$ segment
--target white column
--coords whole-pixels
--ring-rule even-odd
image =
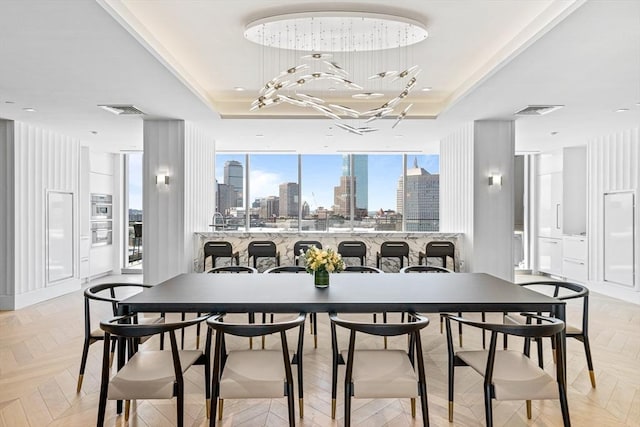
[[[513,280],[514,269],[513,264],[514,154],[514,121],[475,121],[441,141],[440,155],[441,163],[441,212],[440,216],[441,232],[465,232],[465,244],[462,271],[486,272],[508,280]],[[501,175],[503,184],[489,186],[490,175]]]
[[[143,189],[143,270],[145,283],[155,284],[181,273],[194,271],[194,231],[207,231],[214,211],[215,193],[214,163],[215,159],[214,141],[188,123],[180,120],[153,120],[144,122]],[[169,177],[169,184],[156,184],[156,176],[161,174]]]

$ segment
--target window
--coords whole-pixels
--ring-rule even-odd
[[[298,164],[298,155],[249,155],[249,196],[250,230],[273,231],[298,231],[299,203]]]
[[[142,246],[143,203],[142,196],[143,182],[142,168],[143,152],[134,152],[126,154],[126,190],[127,220],[127,247],[126,268],[141,268],[142,258],[143,253]]]
[[[404,156],[400,154],[384,155],[362,154],[348,155],[282,155],[276,154],[216,155],[217,187],[215,229],[244,230],[248,222],[250,231],[335,231],[348,230],[363,231],[439,231],[439,155],[413,155],[406,158],[406,171],[403,170]]]

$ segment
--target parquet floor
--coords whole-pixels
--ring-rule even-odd
[[[83,299],[81,291],[13,312],[0,312],[0,427],[39,426],[95,426],[98,398],[101,342],[91,346],[82,392],[76,395],[76,386],[83,336]],[[597,389],[591,389],[582,344],[574,340],[568,341],[568,376],[570,412],[573,426],[640,426],[640,306],[592,293],[590,331],[597,383]],[[319,346],[314,350],[312,337],[306,333],[304,359],[305,391],[305,414],[298,424],[304,426],[342,426],[342,384],[338,385],[338,420],[330,420],[330,339],[327,315],[319,315]],[[432,324],[423,331],[431,426],[449,426],[447,411],[446,345],[444,336],[439,334],[438,315],[431,315]],[[223,426],[278,426],[287,424],[286,402],[282,399],[268,400],[229,400],[225,402]],[[356,426],[410,426],[423,424],[421,418],[411,419],[409,400],[385,399],[381,400],[354,400],[352,420]],[[470,369],[457,369],[454,426],[484,425],[482,379]],[[533,402],[533,420],[526,420],[524,402],[494,402],[494,418],[496,426],[552,426],[563,425],[557,401]],[[175,426],[175,400],[137,401],[133,408],[129,426]],[[194,367],[186,373],[185,426],[206,426],[202,367]],[[464,335],[465,348],[480,345],[480,334],[466,327]],[[115,403],[109,402],[107,426],[125,425],[123,417],[115,414]],[[370,338],[360,342],[363,347],[381,346],[383,340]],[[546,368],[552,370],[550,345],[545,345]],[[188,331],[187,345],[195,345],[194,331]],[[400,337],[389,344],[403,347],[407,341]],[[144,345],[157,346],[157,341],[152,340]],[[490,315],[490,320],[499,320],[499,315]],[[246,340],[234,344],[247,347]],[[569,308],[569,316],[578,312]],[[340,341],[346,343],[346,333]]]

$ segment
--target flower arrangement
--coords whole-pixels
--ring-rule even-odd
[[[310,246],[304,255],[305,257],[305,265],[307,272],[312,273],[320,271],[325,271],[329,273],[338,272],[343,270],[345,266],[340,254],[331,249],[320,249],[314,246]]]

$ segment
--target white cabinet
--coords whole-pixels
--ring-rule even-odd
[[[555,172],[553,173],[543,174],[538,176],[538,187],[539,191],[538,206],[538,236],[543,237],[557,238],[562,239],[562,206],[563,186],[562,188],[563,177],[561,172]]]
[[[587,241],[586,236],[563,236],[563,252],[562,275],[568,279],[581,282],[585,282],[587,279]]]
[[[538,270],[542,272],[554,275],[562,275],[563,258],[562,257],[562,241],[563,240],[539,237],[538,240]]]

